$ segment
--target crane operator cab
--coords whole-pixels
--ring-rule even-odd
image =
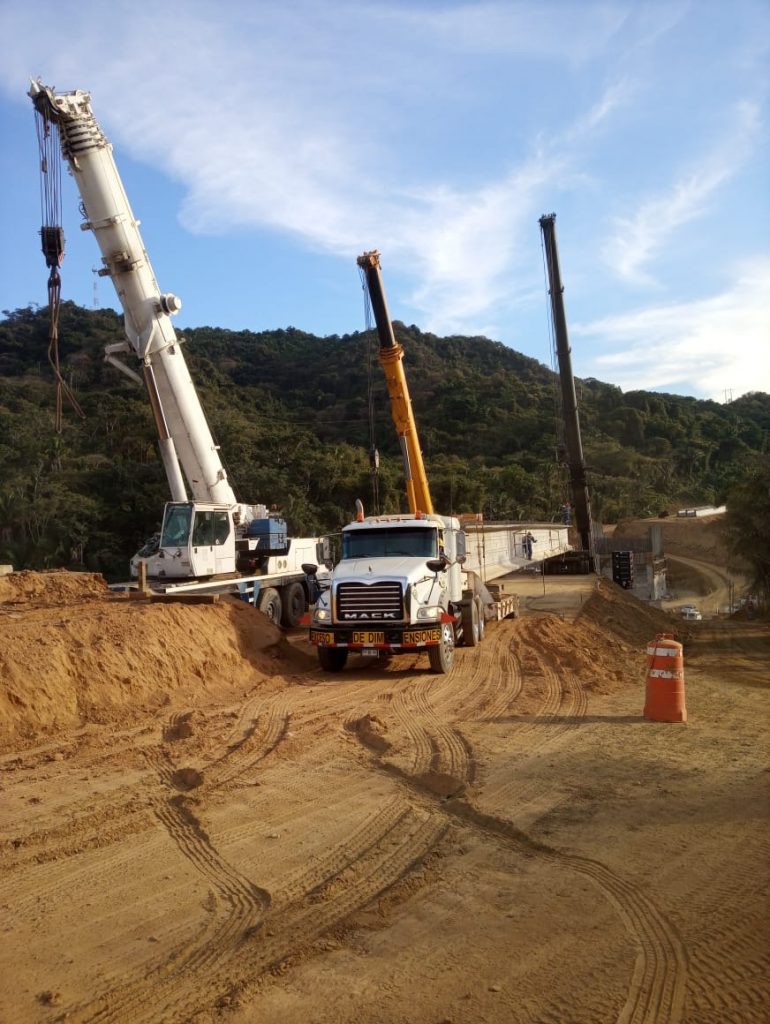
[[[158,551],[156,555],[148,561],[148,576],[175,578],[202,577],[233,573],[236,569],[235,534],[231,510],[227,507],[197,502],[171,502],[166,504]]]

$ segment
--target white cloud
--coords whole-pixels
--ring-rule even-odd
[[[198,235],[279,232],[297,239],[297,248],[351,260],[364,249],[380,248],[385,268],[398,269],[400,292],[391,302],[393,314],[440,333],[482,333],[522,338],[540,274],[537,216],[556,208],[574,246],[565,250],[568,285],[596,309],[607,289],[606,272],[599,262],[596,226],[627,184],[616,149],[630,135],[622,127],[644,120],[639,108],[659,43],[672,31],[690,32],[687,3],[639,8],[624,2],[481,2],[426,4],[333,0],[323,6],[302,0],[287,4],[234,2],[215,8],[203,0],[184,0],[168,6],[113,0],[109,21],[94,17],[91,5],[39,0],[38,5],[0,4],[0,84],[20,103],[28,70],[61,89],[89,88],[96,112],[117,149],[179,182],[185,192],[178,215],[187,230]],[[749,157],[760,119],[755,108],[745,104],[730,139],[656,195],[650,188],[635,214],[620,222],[603,252],[625,282],[654,284],[656,260],[682,227],[705,213],[718,191]],[[718,324],[718,311],[704,302],[667,307],[700,314],[701,346],[711,349],[706,323]],[[671,180],[676,153],[658,166],[653,153],[639,179]],[[609,149],[620,172],[617,181],[603,176]],[[650,337],[617,319],[618,324],[644,347]],[[671,294],[693,295],[691,283],[671,282]],[[662,331],[666,321],[662,310],[649,310],[653,327]],[[629,356],[601,364],[614,372],[631,364]],[[665,372],[667,381],[684,380],[678,364]],[[738,303],[721,323],[738,323]],[[646,152],[641,145],[626,157],[629,164]],[[693,152],[693,138],[686,138],[679,151]]]
[[[640,284],[654,285],[654,277],[646,268],[663,248],[676,230],[706,212],[711,198],[718,188],[734,176],[746,162],[759,129],[759,111],[754,103],[743,102],[736,107],[733,125],[728,137],[722,140],[712,153],[698,162],[698,169],[684,174],[666,193],[644,200],[633,216],[616,218],[614,235],[604,244],[603,253],[606,262],[622,279]]]
[[[369,56],[353,52],[353,41],[348,37],[350,92],[339,95],[340,71],[324,53],[348,4],[328,9],[324,21],[311,19],[311,32],[297,14],[252,14],[241,32],[250,42],[240,44],[224,24],[188,16],[175,32],[175,47],[193,57],[175,64],[172,75],[143,43],[150,31],[162,38],[166,33],[162,15],[132,17],[119,41],[116,63],[104,65],[97,55],[105,49],[99,26],[83,21],[83,62],[75,84],[89,84],[97,116],[104,121],[111,138],[134,156],[183,182],[187,192],[179,215],[190,232],[220,234],[247,228],[270,228],[296,235],[306,247],[347,258],[376,245],[391,265],[416,281],[407,300],[429,330],[452,332],[490,327],[491,308],[511,291],[511,270],[523,245],[528,249],[534,237],[539,194],[565,171],[558,154],[524,156],[512,170],[488,169],[487,180],[469,189],[455,186],[439,152],[432,176],[387,152],[382,134],[366,120],[355,85],[356,74],[368,75]],[[357,8],[359,43],[383,15],[405,27],[413,21],[407,8]],[[67,58],[51,53],[48,78],[60,83],[72,75]],[[477,22],[489,32],[482,11],[472,5],[449,11],[450,18]],[[430,96],[437,56],[422,55],[421,89]],[[422,31],[447,36],[439,20],[420,16]],[[505,20],[505,6],[485,5],[485,11]],[[409,139],[401,128],[399,148]],[[375,93],[375,104],[389,103]],[[132,88],[124,88],[129,70]]]
[[[731,287],[719,295],[699,301],[654,307],[619,316],[573,325],[572,334],[614,349],[607,354],[597,356],[580,368],[580,375],[615,381],[623,390],[646,389],[691,393],[722,402],[726,391],[736,397],[750,391],[770,391],[770,258],[764,257],[740,268]]]

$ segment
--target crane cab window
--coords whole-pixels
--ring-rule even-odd
[[[188,504],[179,504],[181,505],[168,506],[164,520],[160,545],[162,547],[184,547],[188,545],[192,515],[192,506]]]
[[[194,547],[207,546],[215,546],[223,544],[228,538],[230,531],[230,522],[228,514],[222,511],[198,511],[195,515],[195,519],[192,537],[192,543]]]

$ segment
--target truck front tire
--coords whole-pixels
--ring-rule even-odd
[[[319,664],[324,671],[331,672],[339,672],[343,670],[346,664],[348,657],[348,648],[336,648],[332,647],[318,646],[317,651]]]
[[[429,647],[430,671],[435,674],[446,674],[451,670],[454,660],[455,646],[453,625],[445,622],[442,626],[442,640],[438,645]]]

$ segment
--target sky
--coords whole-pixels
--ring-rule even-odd
[[[109,140],[161,289],[182,297],[177,328],[208,326],[257,331],[291,326],[322,336],[366,329],[365,309],[356,256],[378,248],[391,317],[437,334],[484,335],[554,367],[539,216],[554,212],[574,373],[620,386],[728,401],[750,391],[770,391],[770,4],[765,0],[480,0],[389,0],[113,1],[0,0],[0,310],[46,303],[47,272],[39,248],[39,159],[32,105],[26,94],[31,76],[60,91],[84,89]],[[119,307],[109,279],[95,276],[101,260],[92,233],[80,231],[77,187],[65,174],[63,297],[84,306]]]

